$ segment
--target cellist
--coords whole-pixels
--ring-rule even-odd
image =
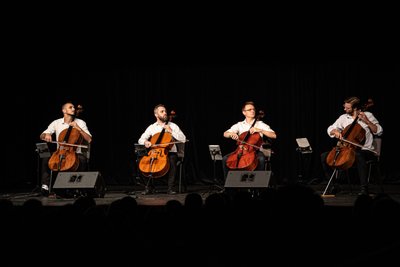
[[[223,133],[223,136],[237,141],[242,134],[246,132],[250,134],[259,134],[261,138],[265,136],[271,139],[276,139],[277,137],[275,131],[271,129],[269,125],[260,120],[255,121],[256,119],[256,108],[254,102],[250,101],[246,101],[242,106],[242,114],[244,115],[245,119],[236,123]],[[258,162],[256,170],[265,170],[265,155],[259,150],[257,150],[256,154]],[[222,160],[223,169],[224,175],[224,179],[226,179],[229,169],[226,163],[228,158],[233,152],[224,156]]]
[[[70,102],[66,102],[68,103],[63,104],[61,110],[63,114],[63,117],[55,120],[50,123],[46,130],[43,131],[40,135],[40,139],[49,142],[53,142],[52,137],[54,133],[57,141],[59,141],[59,137],[62,132],[70,127],[72,127],[76,129],[87,143],[90,144],[92,140],[92,136],[89,130],[85,121],[76,117],[76,115],[79,110],[75,109],[75,105]],[[48,164],[50,158],[42,158],[41,169],[41,184],[42,182],[41,191],[42,195],[48,196],[49,192],[49,187],[50,177],[51,173]],[[82,152],[81,147],[77,147],[75,151],[77,154],[79,161],[79,168],[75,171],[87,171],[87,161],[86,157]],[[61,146],[57,143],[57,147]]]
[[[138,143],[145,146],[146,148],[150,149],[156,145],[151,142],[152,137],[157,134],[159,135],[163,132],[167,134],[172,136],[172,142],[167,143],[174,143],[174,141],[182,142],[186,142],[186,137],[185,135],[177,124],[171,121],[167,113],[166,107],[162,104],[159,104],[154,107],[154,115],[157,121],[150,125],[149,125],[139,138]],[[176,173],[178,156],[177,155],[177,146],[173,144],[168,150],[168,157],[169,169],[167,173],[164,175],[168,177],[167,183],[168,187],[167,194],[177,194],[174,190],[175,177]],[[154,184],[148,183],[143,194],[151,194],[155,192]]]
[[[343,131],[355,121],[365,130],[365,137],[363,141],[362,148],[358,149],[355,149],[355,159],[354,164],[357,168],[361,189],[359,195],[368,194],[368,182],[367,177],[368,171],[367,160],[375,156],[371,150],[374,150],[373,141],[374,136],[381,136],[383,132],[383,129],[379,122],[372,113],[363,108],[358,97],[353,96],[345,99],[344,101],[343,108],[345,113],[339,116],[335,122],[327,128],[327,134],[332,138],[342,139],[343,135],[342,136]],[[329,180],[333,170],[327,163],[327,159],[329,151],[321,153],[321,161],[324,172],[325,178]]]

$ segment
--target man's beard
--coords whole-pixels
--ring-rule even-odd
[[[165,123],[166,122],[168,121],[168,117],[166,116],[162,117],[159,117],[160,120]]]

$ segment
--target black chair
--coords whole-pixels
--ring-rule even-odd
[[[380,185],[381,189],[382,193],[383,192],[383,188],[382,183],[383,185],[383,179],[381,175],[380,168],[380,159],[382,143],[382,138],[377,137],[373,139],[373,146],[376,153],[374,158],[370,159],[367,163],[368,167],[368,183],[375,182],[376,182]],[[375,179],[372,179],[372,175],[375,173],[377,175],[373,177]],[[375,172],[373,172],[374,167],[375,168]]]
[[[187,190],[187,183],[184,170],[184,166],[185,150],[186,142],[182,143],[176,143],[178,160],[177,162],[178,170],[178,192],[181,193]],[[181,189],[184,187],[184,190]]]
[[[273,152],[271,148],[265,148],[261,147],[260,150],[264,155],[265,157],[265,169],[266,171],[270,171],[272,172],[271,162],[271,158],[273,154]]]
[[[85,142],[82,144],[87,146],[86,148],[82,147],[81,149],[81,153],[86,157],[86,170],[84,171],[88,171],[91,170],[90,162],[91,150],[91,144],[86,142]]]
[[[264,154],[265,158],[265,171],[270,171],[270,188],[272,184],[272,187],[276,188],[277,184],[277,182],[273,174],[272,167],[272,160],[273,152],[272,148],[268,146],[264,147],[262,146],[260,149],[260,151]]]

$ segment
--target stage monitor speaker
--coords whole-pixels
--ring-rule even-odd
[[[55,194],[65,198],[75,198],[81,196],[90,196],[96,198],[103,198],[105,194],[106,189],[104,180],[100,173],[101,172],[59,172],[56,178],[55,182],[53,186],[53,190]]]
[[[225,188],[268,188],[271,176],[271,171],[229,171],[227,177],[225,181]]]

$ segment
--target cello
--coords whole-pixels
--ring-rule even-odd
[[[88,146],[81,145],[84,139],[80,132],[72,126],[67,127],[69,128],[63,130],[60,134],[57,142],[53,142],[59,144],[58,149],[54,152],[50,158],[48,163],[48,167],[53,171],[76,171],[79,166],[79,159],[75,151],[77,147],[86,147]],[[81,105],[78,104],[76,114],[72,116],[71,122],[81,113],[83,109]]]
[[[229,155],[227,159],[226,164],[229,169],[243,170],[252,171],[256,169],[258,164],[257,152],[260,148],[262,144],[262,138],[258,132],[255,132],[251,135],[249,130],[240,134],[237,143],[238,146],[234,152]],[[257,121],[264,117],[264,112],[260,110],[258,115],[250,127],[250,129],[254,126]]]
[[[364,148],[363,145],[365,141],[365,130],[358,122],[358,115],[361,111],[365,111],[370,107],[374,105],[373,100],[369,99],[368,101],[358,113],[357,111],[356,117],[352,123],[344,128],[342,132],[342,138],[338,141],[336,146],[329,152],[326,159],[326,163],[331,167],[342,170],[347,170],[354,164],[355,160],[355,154],[357,148]],[[371,149],[367,149],[374,153],[378,153]]]
[[[140,159],[139,165],[139,169],[144,176],[151,178],[158,178],[164,176],[168,172],[170,167],[168,155],[169,150],[173,147],[174,142],[172,142],[173,138],[171,133],[166,132],[164,127],[161,132],[155,134],[151,137],[149,141],[153,144],[147,154]],[[175,112],[171,111],[168,122],[172,121],[172,118],[175,117]]]

